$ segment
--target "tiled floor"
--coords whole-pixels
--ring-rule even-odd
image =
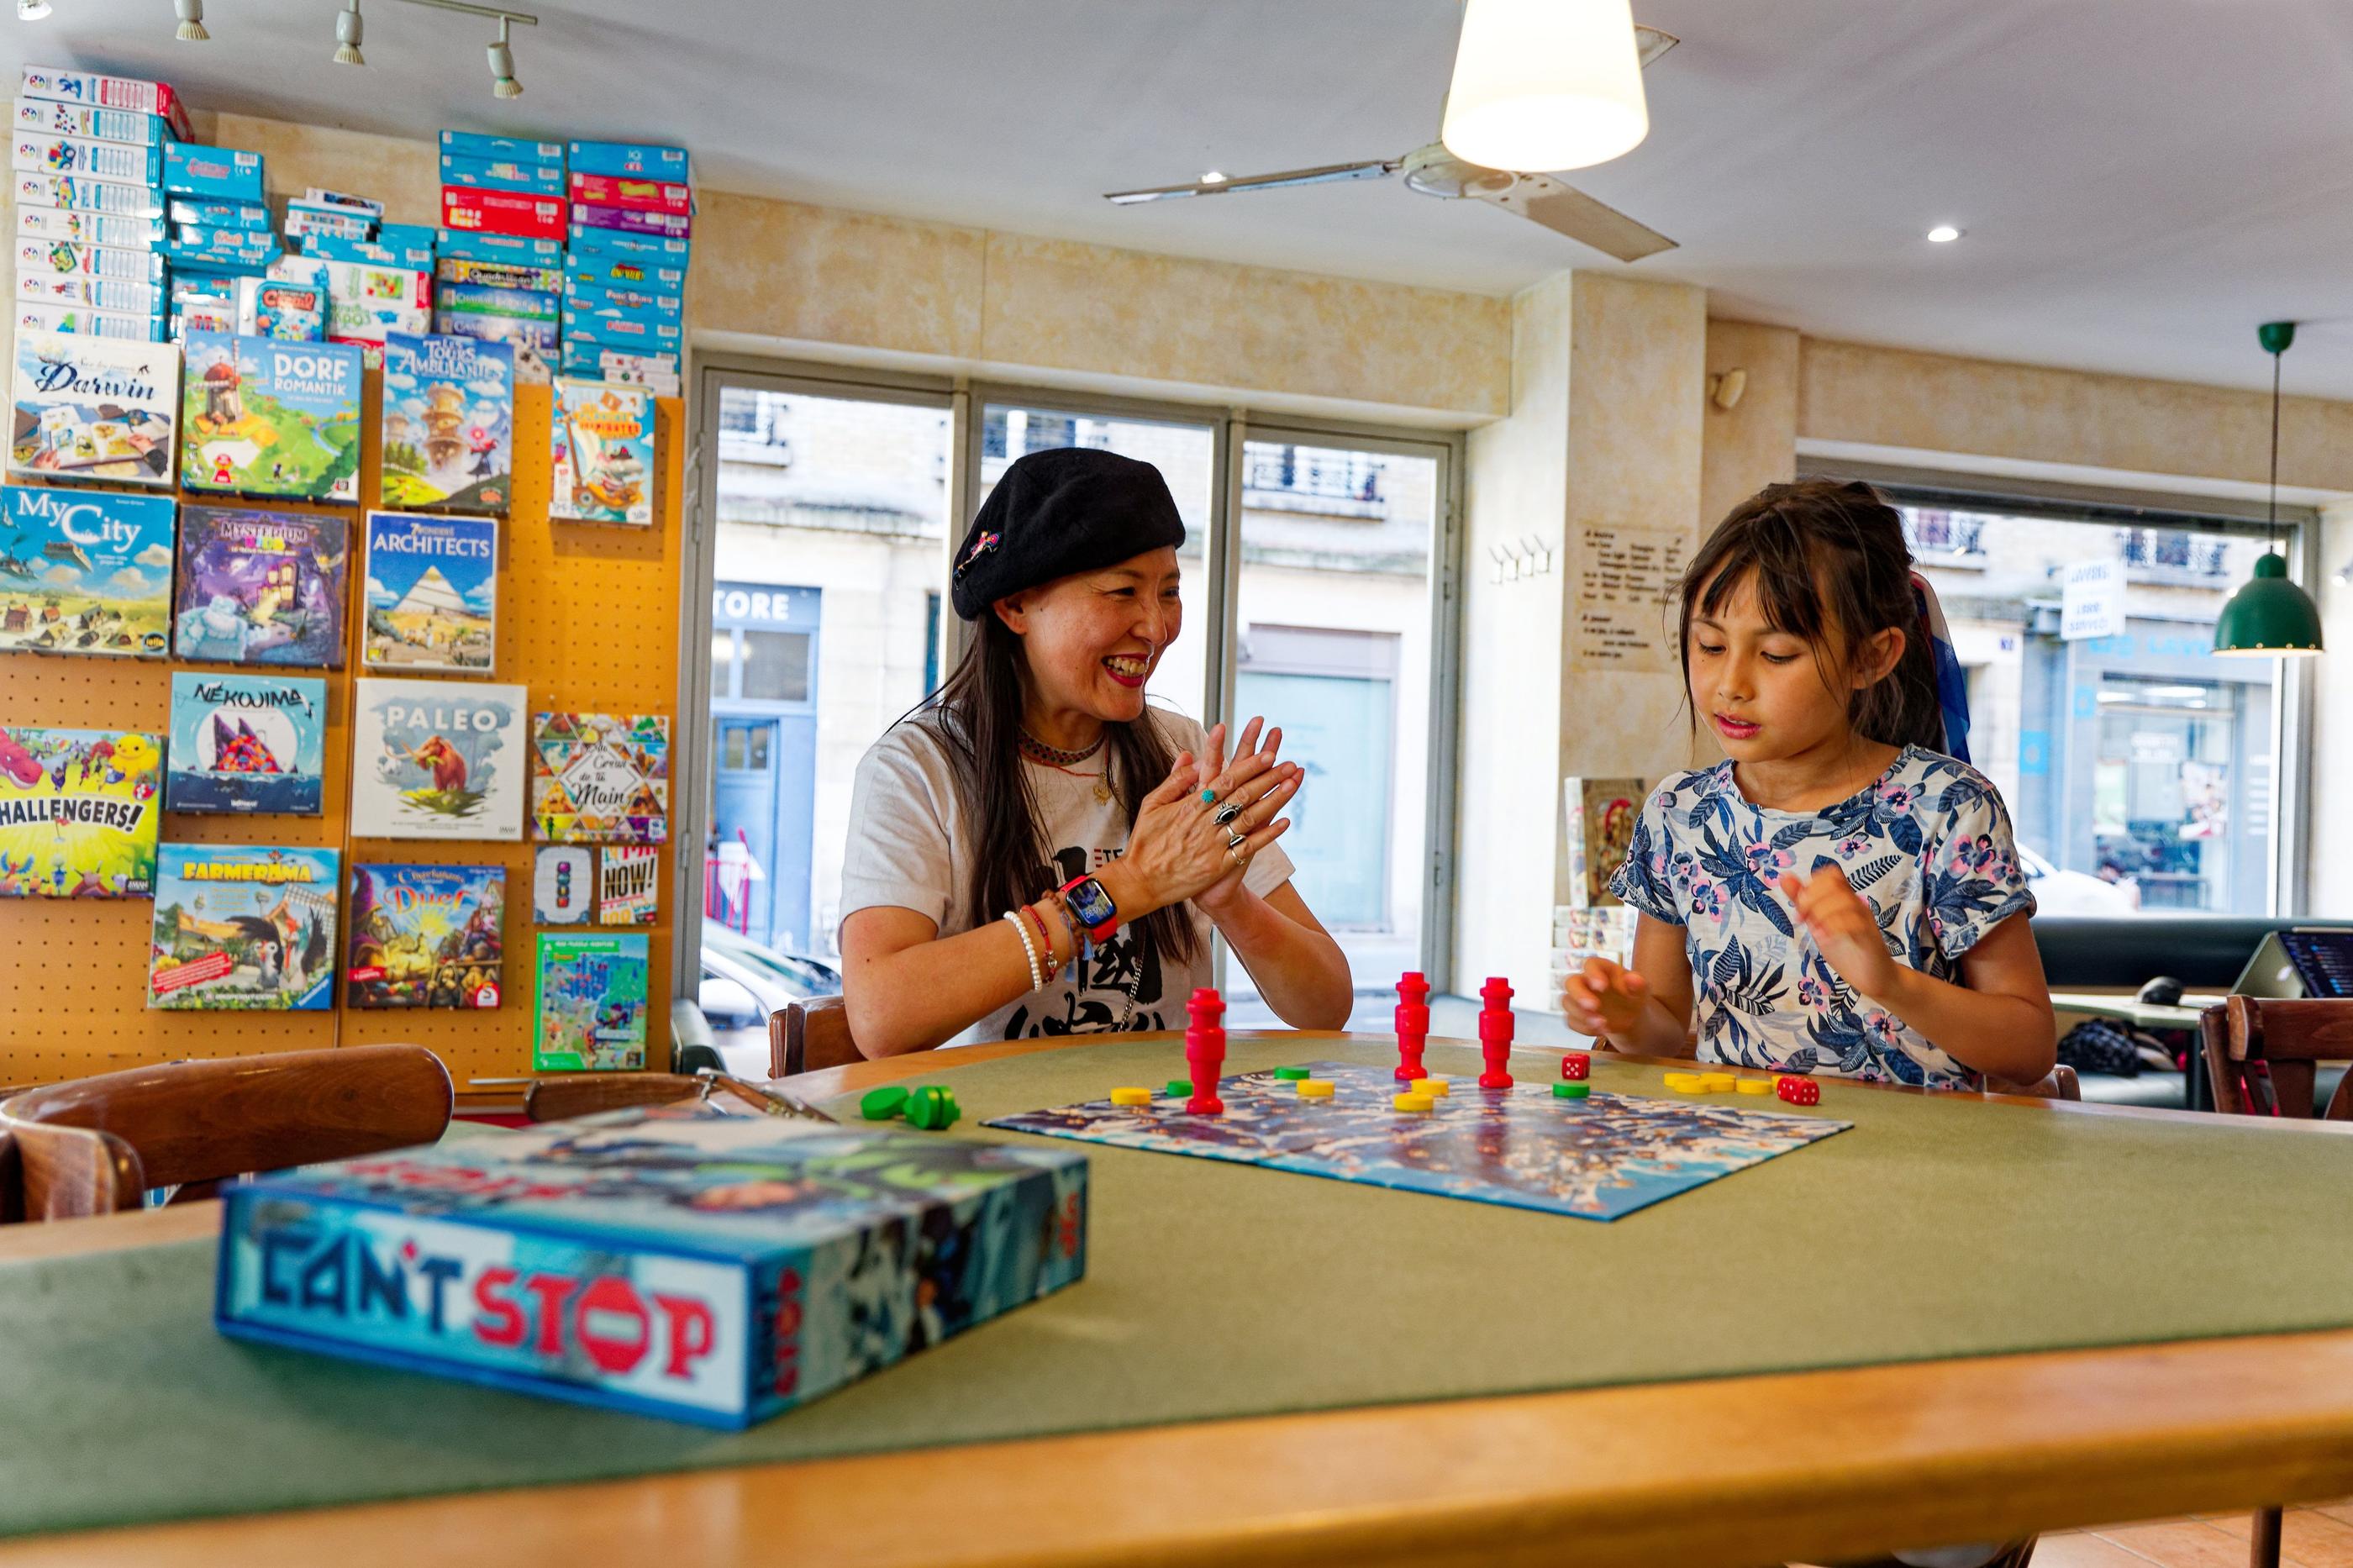
[[[2243,1568],[2249,1559],[2250,1515],[2239,1514],[2185,1519],[2044,1536],[2033,1556],[2032,1568]],[[2353,1568],[2353,1499],[2337,1503],[2293,1510],[2285,1517],[2283,1533],[2282,1568]]]

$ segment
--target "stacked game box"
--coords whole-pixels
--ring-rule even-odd
[[[565,261],[562,371],[567,377],[644,384],[660,396],[678,395],[683,340],[683,296],[694,207],[688,153],[681,148],[575,140],[567,148],[570,224]]]
[[[1642,779],[1568,777],[1563,780],[1562,879],[1567,900],[1555,907],[1551,963],[1556,977],[1580,967],[1588,957],[1598,956],[1630,963],[1638,914],[1610,891],[1609,883],[1624,862],[1648,788]]]
[[[227,1192],[215,1319],[224,1334],[541,1395],[724,1428],[748,1427],[1082,1279],[1090,1184],[1086,1159],[1076,1152],[744,1114],[691,1102],[550,1123],[491,1140],[415,1149],[262,1175]]]
[[[301,246],[301,257],[288,258],[274,276],[317,286],[322,297],[327,339],[362,346],[371,367],[380,363],[385,342],[392,333],[420,333],[429,328],[436,237],[430,226],[386,223],[381,201],[312,186],[300,200],[288,203],[288,237]]]
[[[189,138],[185,109],[166,84],[44,67],[26,67],[13,107],[11,159],[15,216],[16,328],[20,331],[66,332],[155,342],[166,337],[166,163]]]
[[[520,378],[544,382],[558,355],[562,301],[565,199],[564,144],[448,131],[439,133],[445,223],[436,259],[435,332],[504,342],[513,346]]]

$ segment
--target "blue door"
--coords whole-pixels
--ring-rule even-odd
[[[713,869],[723,919],[762,942],[771,942],[776,878],[776,847],[778,797],[777,720],[724,717],[716,719],[713,817],[717,853]],[[803,912],[805,925],[807,879],[803,877]]]

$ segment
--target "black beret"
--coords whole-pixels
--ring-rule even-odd
[[[1029,452],[1008,466],[980,509],[955,554],[951,601],[962,620],[976,621],[997,600],[1057,578],[1103,568],[1159,548],[1181,546],[1187,533],[1172,496],[1159,471],[1150,464],[1102,449],[1066,447]]]

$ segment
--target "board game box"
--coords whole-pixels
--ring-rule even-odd
[[[182,449],[182,483],[188,489],[350,503],[357,501],[361,437],[362,355],[356,348],[332,342],[290,344],[259,338],[199,331],[187,334]]]
[[[1077,1281],[1084,1275],[1089,1194],[1087,1163],[1079,1152],[726,1112],[692,1101],[521,1129],[494,1140],[470,1140],[262,1175],[227,1191],[215,1318],[223,1333],[551,1397],[734,1430],[755,1424]]]
[[[140,496],[11,485],[0,489],[0,649],[160,658],[168,651],[176,502],[169,496]]]
[[[160,815],[161,736],[134,731],[0,726],[0,897],[145,898],[153,892]]]
[[[359,1008],[497,1008],[502,1001],[502,934],[505,876],[503,867],[482,865],[359,865],[353,867],[348,924],[349,955],[345,977],[347,1005]]]
[[[151,113],[25,98],[16,102],[13,123],[19,133],[47,133],[156,146],[164,140],[164,121]]]
[[[392,331],[385,340],[381,503],[389,508],[435,508],[458,511],[504,513],[512,499],[513,353],[506,344],[457,336],[419,336]]]
[[[1547,1084],[1524,1081],[1508,1089],[1481,1089],[1468,1078],[1428,1111],[1398,1111],[1391,1103],[1398,1086],[1390,1068],[1331,1061],[1303,1063],[1307,1077],[1334,1086],[1328,1098],[1304,1099],[1295,1084],[1269,1071],[1227,1076],[1218,1081],[1223,1114],[1190,1116],[1184,1098],[1155,1094],[1147,1105],[1118,1106],[1106,1100],[993,1119],[989,1127],[1243,1164],[1607,1222],[1844,1131],[1852,1125],[1816,1115],[1752,1110],[1726,1098],[1661,1098],[1594,1092],[1582,1099],[1556,1099]]]
[[[19,332],[16,338],[13,379],[14,425],[8,465],[9,477],[101,481],[113,484],[167,488],[172,484],[174,432],[180,412],[180,354],[174,344],[123,341],[79,333]]]
[[[51,207],[18,206],[16,215],[16,233],[19,237],[134,249],[160,245],[164,236],[161,218],[126,216],[100,212],[87,212]]]
[[[538,934],[533,1070],[634,1070],[643,1067],[647,1035],[649,937],[645,935],[568,935]]]
[[[206,844],[164,844],[159,850],[148,989],[150,1008],[204,1010],[328,1010],[332,1006],[337,957],[336,925],[339,855],[332,849]]]
[[[559,377],[554,380],[551,426],[552,469],[549,515],[554,518],[649,527],[654,518],[650,490],[655,429],[652,399],[645,388]]]
[[[116,279],[152,284],[163,279],[164,258],[152,249],[34,237],[19,237],[15,261],[19,270]]]
[[[319,678],[182,672],[173,674],[169,760],[164,799],[168,811],[319,816],[322,809],[326,689]]]
[[[662,843],[667,837],[670,721],[666,716],[539,712],[533,716],[532,805],[538,837],[554,842]]]
[[[341,669],[344,662],[350,527],[340,516],[191,505],[182,517],[174,620],[174,650],[181,659]]]
[[[378,262],[328,259],[322,263],[327,271],[330,304],[327,335],[331,340],[379,349],[390,332],[422,333],[431,325],[431,284],[429,269],[384,265]]]
[[[528,771],[525,687],[362,677],[354,683],[352,832],[355,837],[459,840],[515,840],[520,838]]]
[[[20,75],[17,97],[153,114],[163,119],[175,138],[191,141],[193,134],[185,102],[169,84],[43,66],[26,66]]]
[[[605,846],[598,852],[597,923],[605,926],[656,923],[658,897],[659,846]]]
[[[678,183],[689,180],[691,158],[684,149],[672,146],[577,140],[567,142],[565,161],[570,171],[611,177],[651,178]]]
[[[15,171],[12,187],[17,205],[81,211],[153,219],[162,215],[164,198],[156,187],[47,172]]]
[[[594,850],[575,846],[542,846],[535,853],[533,914],[537,924],[549,925],[588,923],[593,913],[595,888]]]
[[[365,627],[363,639],[363,664],[368,668],[487,674],[493,668],[495,650],[498,524],[495,519],[422,516],[394,512],[370,512],[366,518]]]
[[[17,300],[11,319],[18,331],[58,332],[107,338],[128,342],[161,342],[166,339],[164,318],[156,314],[116,312],[62,303],[43,303]]]
[[[45,172],[152,185],[157,183],[162,171],[164,148],[151,143],[97,140],[44,131],[18,131],[12,139],[12,168],[26,172]]]
[[[50,271],[34,272],[19,268],[16,273],[18,300],[29,303],[80,306],[125,314],[154,314],[163,309],[164,295],[161,286],[150,281],[90,277],[82,274]]]

